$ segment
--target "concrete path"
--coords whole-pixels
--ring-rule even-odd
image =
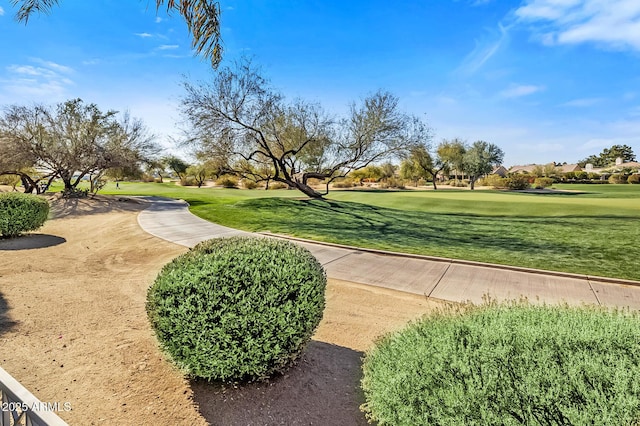
[[[486,295],[493,299],[501,300],[526,298],[534,302],[581,304],[585,303],[640,309],[640,283],[621,280],[509,267],[456,260],[393,253],[318,243],[297,239],[290,239],[310,250],[325,267],[328,277],[348,281],[389,288],[449,301],[481,303]],[[139,214],[138,222],[145,231],[155,236],[190,248],[202,241],[213,238],[252,234],[211,223],[190,213],[186,202],[154,197],[139,197],[148,201],[151,206]]]

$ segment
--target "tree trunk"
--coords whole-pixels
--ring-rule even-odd
[[[436,178],[435,177],[432,179],[433,189],[436,190],[437,190]]]
[[[474,190],[474,186],[476,178],[474,177],[476,176],[469,176],[470,180],[470,189],[473,190]]]
[[[295,180],[281,179],[282,182],[285,183],[291,187],[296,189],[302,192],[311,198],[319,199],[323,199],[323,195],[308,185],[302,182],[296,181]]]

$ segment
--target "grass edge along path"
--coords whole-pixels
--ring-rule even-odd
[[[184,199],[189,202],[192,213],[202,218],[222,225],[253,232],[270,232],[319,241],[376,249],[588,275],[636,280],[640,280],[640,272],[634,265],[640,254],[640,248],[633,242],[640,240],[640,188],[613,196],[605,190],[601,198],[591,192],[565,198],[519,194],[503,194],[490,191],[461,191],[380,193],[340,191],[332,192],[327,200],[307,200],[294,191],[260,191],[183,188],[168,184],[135,184],[121,183],[119,191],[108,189],[105,193],[125,195],[157,195]],[[501,208],[492,214],[487,213],[495,201]]]

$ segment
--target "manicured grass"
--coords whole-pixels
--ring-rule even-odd
[[[640,269],[636,265],[640,251],[640,185],[568,185],[555,187],[583,193],[545,195],[490,191],[449,190],[383,192],[361,191],[331,191],[328,200],[307,200],[298,191],[279,191],[184,188],[170,184],[124,183],[118,190],[111,183],[102,193],[141,195],[157,195],[184,199],[191,204],[191,211],[201,217],[223,225],[250,231],[267,231],[323,241],[373,248],[552,270],[640,280]]]

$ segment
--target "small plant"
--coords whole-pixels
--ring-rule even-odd
[[[631,174],[627,179],[627,183],[632,184],[640,184],[640,174]]]
[[[575,308],[492,303],[484,307],[451,308],[412,324],[404,330],[384,338],[366,356],[362,384],[366,399],[363,407],[369,418],[383,425],[518,425],[522,424],[543,425],[633,425],[640,421],[640,387],[636,384],[640,372],[640,315],[636,312],[607,310],[587,307]]]
[[[70,187],[72,188],[65,188],[61,191],[62,197],[67,199],[82,198],[87,198],[87,197],[89,193],[89,189],[88,188],[84,189],[85,188]]]
[[[49,204],[46,199],[34,195],[12,192],[10,193],[0,193],[0,234],[4,237],[15,237],[25,232],[36,230],[42,226],[48,217],[49,211]]]
[[[520,174],[515,174],[505,179],[505,185],[507,189],[514,190],[522,190],[529,189],[531,186],[528,176]]]
[[[477,185],[482,186],[487,186],[491,187],[495,189],[501,189],[506,188],[505,179],[500,176],[496,174],[492,174],[478,180]]]
[[[322,318],[326,277],[323,268],[309,251],[290,242],[264,238],[230,238],[209,240],[200,244],[189,252],[175,259],[164,267],[149,290],[147,297],[147,313],[162,347],[189,376],[208,380],[229,382],[262,379],[284,370],[297,358]]]
[[[270,190],[287,189],[288,187],[288,185],[284,183],[280,182],[272,182],[271,184],[270,182],[268,189]]]
[[[185,177],[181,177],[179,182],[181,186],[197,186],[197,183],[195,178],[191,176],[183,176]]]
[[[608,178],[608,182],[612,184],[623,184],[627,183],[627,176],[626,176],[622,174],[613,174]]]
[[[552,186],[554,182],[555,181],[551,178],[536,178],[533,184],[535,188],[540,189],[546,188]]]
[[[227,175],[225,175],[216,180],[216,185],[221,186],[225,188],[235,188],[238,186],[238,182],[237,178]]]
[[[258,183],[257,183],[254,181],[248,179],[244,179],[242,182],[243,187],[246,189],[254,189],[258,187]]]

